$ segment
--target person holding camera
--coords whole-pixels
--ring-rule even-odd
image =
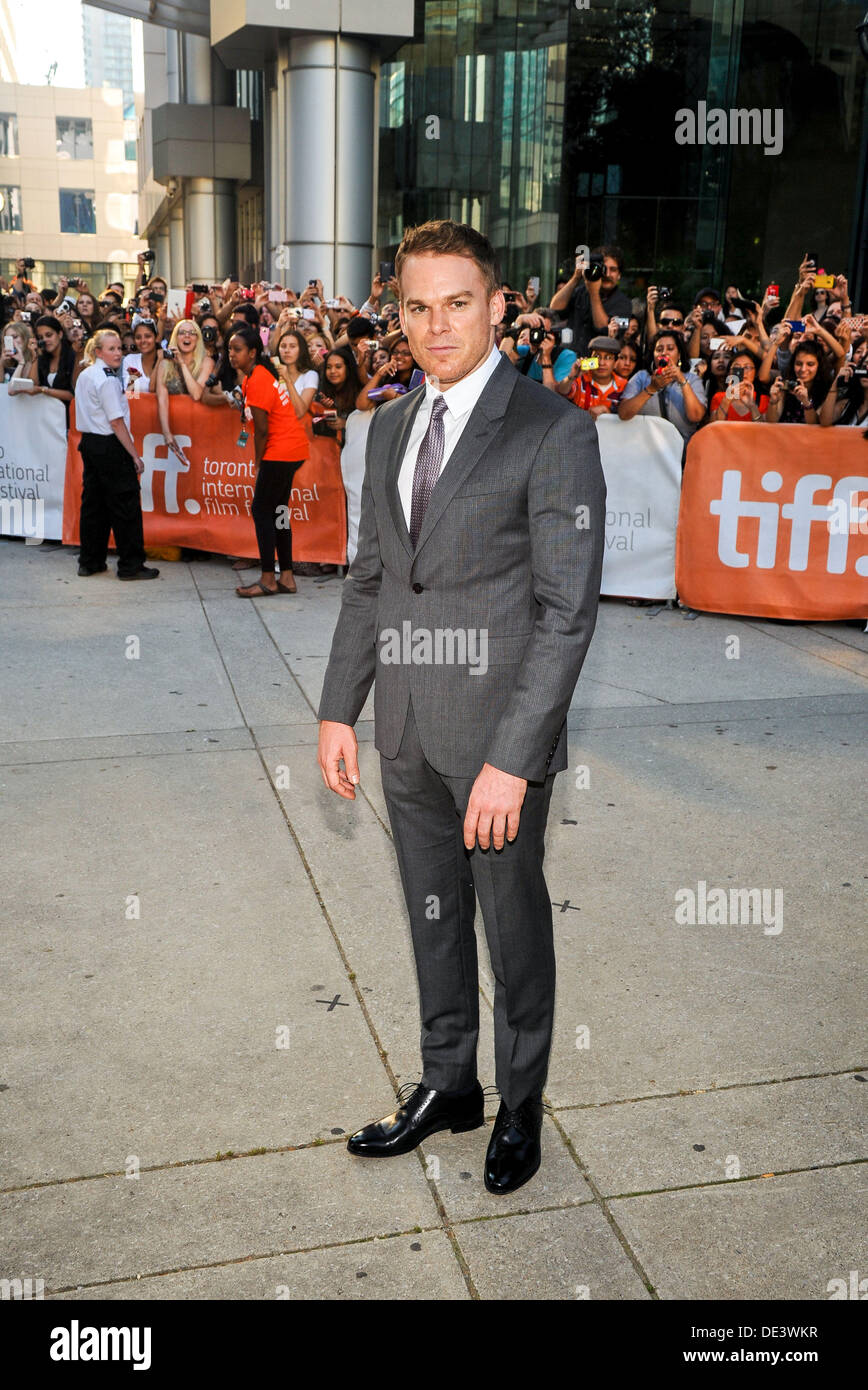
[[[16,259],[16,272],[9,285],[9,292],[17,297],[24,299],[28,294],[37,292],[37,287],[33,281],[29,279],[27,274],[28,270],[33,270],[36,261],[31,257],[24,257]]]
[[[37,365],[34,336],[28,323],[19,321],[8,324],[4,329],[2,362],[3,366],[3,381],[8,384],[30,382],[30,391],[38,384]],[[22,391],[29,389],[23,385],[12,389]]]
[[[114,329],[98,329],[85,348],[85,367],[78,379],[75,392],[76,423],[81,433],[79,448],[83,462],[83,480],[80,519],[79,576],[85,577],[106,571],[109,534],[113,531],[118,555],[117,574],[121,580],[151,580],[159,575],[157,568],[146,567],[139,478],[145,469],[130,432],[130,410],[118,374],[123,357],[120,337]]]
[[[362,385],[354,355],[348,346],[334,348],[328,353],[323,367],[322,384],[315,397],[311,409],[314,433],[337,439],[339,445],[343,447],[347,419],[355,410],[355,402]]]
[[[683,310],[673,302],[672,290],[666,286],[649,285],[646,292],[645,334],[648,341],[652,340],[661,329],[677,330],[683,336],[685,325],[685,315]]]
[[[833,384],[819,411],[819,423],[826,427],[835,425],[864,427],[868,422],[868,342],[863,340],[854,348],[851,360],[843,363],[837,372]]]
[[[551,299],[549,308],[563,316],[572,327],[573,337],[571,347],[579,356],[585,356],[590,338],[607,330],[609,322],[613,317],[630,317],[632,310],[631,301],[618,287],[623,271],[623,255],[616,246],[601,246],[593,250],[587,263],[580,254],[576,256],[575,267],[569,280]]]
[[[392,400],[405,393],[409,388],[410,379],[417,368],[407,337],[402,334],[392,346],[388,361],[373,374],[359,392],[356,402],[356,409],[364,411],[373,409],[387,400]]]
[[[250,325],[243,325],[231,332],[227,345],[230,362],[243,379],[242,428],[239,444],[247,444],[247,424],[252,422],[257,476],[251,509],[259,551],[261,572],[260,579],[251,585],[235,588],[238,597],[251,598],[297,592],[292,570],[292,535],[289,523],[289,504],[294,474],[309,457],[309,441],[293,404],[290,391],[265,353],[258,331]],[[280,581],[275,575],[275,553],[280,569]]]
[[[701,379],[690,367],[683,339],[671,330],[660,330],[652,344],[647,368],[636,373],[626,385],[618,406],[619,419],[629,420],[638,415],[662,416],[674,424],[686,443],[706,415],[706,395]]]
[[[790,377],[778,377],[772,384],[765,418],[767,423],[819,424],[819,411],[827,396],[830,380],[823,350],[816,341],[802,339],[793,351],[789,367]]]
[[[724,389],[719,390],[711,397],[710,408],[710,421],[760,421],[764,417],[769,401],[768,393],[757,390],[760,359],[757,354],[744,346],[735,351],[728,364],[727,380]]]
[[[582,367],[583,358],[576,361],[563,388],[558,389],[579,408],[586,410],[596,419],[599,415],[611,413],[616,406],[627,383],[627,379],[616,374],[615,369],[621,347],[617,340],[606,336],[592,338],[589,344],[589,358],[583,360],[589,365]]]
[[[555,317],[550,307],[536,311],[518,314],[503,332],[498,345],[502,353],[507,356],[519,372],[540,383],[549,390],[556,391],[566,381],[577,360],[576,353],[561,341],[560,329],[555,327]]]

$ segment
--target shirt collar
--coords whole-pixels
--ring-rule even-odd
[[[442,395],[450,415],[455,419],[462,418],[476,403],[489,378],[500,362],[502,355],[497,345],[493,343],[491,351],[487,358],[468,375],[444,392],[438,390],[426,378],[426,406],[430,412],[436,398]]]

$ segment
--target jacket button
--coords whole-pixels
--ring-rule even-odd
[[[419,593],[423,592],[423,585],[417,581],[412,584],[412,589],[414,593]]]

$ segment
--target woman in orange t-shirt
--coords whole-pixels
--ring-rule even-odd
[[[249,325],[242,325],[231,334],[227,345],[230,365],[242,374],[244,397],[241,427],[245,443],[248,420],[253,425],[257,477],[251,509],[260,553],[261,575],[259,582],[235,589],[239,597],[248,598],[297,592],[292,570],[292,540],[289,522],[289,503],[294,473],[309,456],[309,441],[285,382],[279,377],[265,354],[259,333]],[[279,581],[275,574],[275,551],[281,572]]]

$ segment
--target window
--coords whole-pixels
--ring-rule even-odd
[[[93,191],[60,189],[60,220],[62,233],[83,234],[96,234],[95,199]]]
[[[20,187],[11,186],[0,186],[0,232],[21,232],[22,228]]]
[[[56,141],[58,157],[74,159],[92,159],[94,153],[92,123],[91,118],[56,118]]]
[[[17,157],[19,153],[17,116],[14,114],[0,113],[0,157]]]

